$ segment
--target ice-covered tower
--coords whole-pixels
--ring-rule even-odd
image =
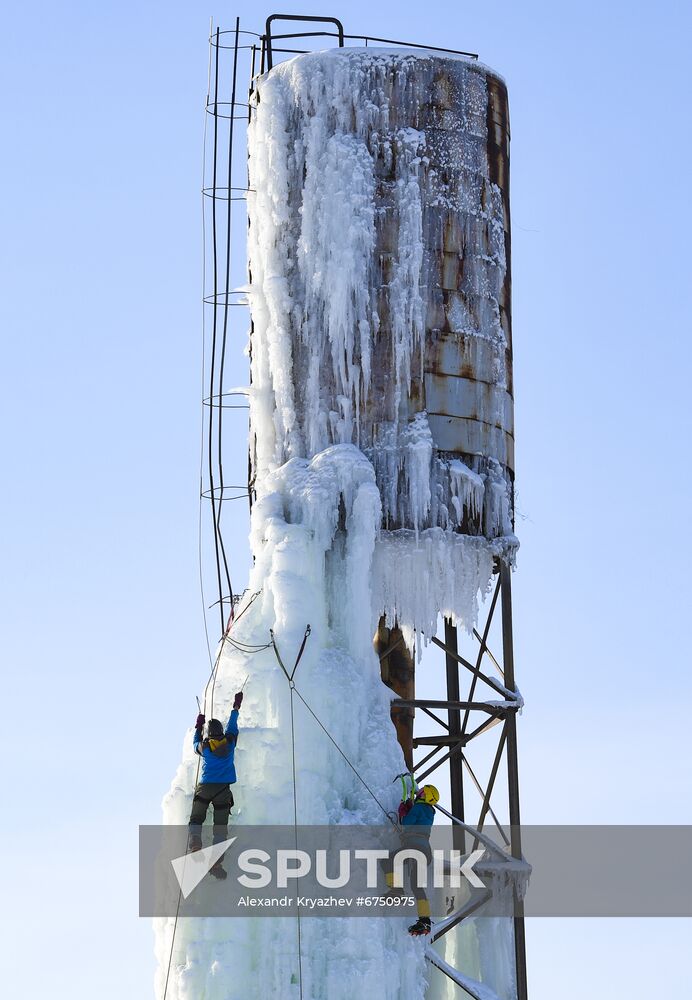
[[[476,588],[496,557],[512,559],[514,446],[513,427],[508,160],[509,128],[506,86],[499,76],[474,60],[424,51],[343,49],[303,55],[273,68],[257,81],[250,135],[250,258],[252,315],[251,488],[257,488],[266,474],[293,457],[311,457],[334,444],[355,443],[372,463],[382,503],[382,528],[376,560],[383,614],[375,641],[379,652],[392,645],[392,629],[403,629],[410,650],[412,630],[432,631],[438,610],[455,623],[474,624]],[[383,666],[383,678],[404,698],[413,698],[413,661],[401,642]],[[404,751],[410,759],[411,712],[395,708],[393,715]],[[439,577],[434,611],[422,596],[420,584],[432,572]]]
[[[513,533],[513,432],[507,95],[502,79],[470,57],[422,49],[344,48],[308,53],[271,66],[271,17],[261,41],[260,73],[254,61],[249,106],[235,100],[240,30],[212,37],[213,148],[208,183],[212,329],[207,446],[220,608],[223,604],[221,506],[226,489],[221,468],[224,357],[230,287],[233,122],[249,113],[248,257],[250,310],[250,474],[252,571],[232,624],[223,633],[203,706],[222,717],[246,678],[233,824],[377,825],[397,807],[398,791],[392,780],[406,764],[421,782],[449,758],[452,815],[465,822],[474,820],[463,797],[468,744],[502,723],[490,776],[481,796],[480,829],[486,821],[501,759],[505,759],[512,856],[520,858],[515,716],[521,705],[512,658],[510,572],[517,543]],[[388,1000],[451,1000],[461,987],[477,1000],[526,1000],[522,904],[511,918],[477,920],[477,905],[450,911],[443,893],[427,948],[408,936],[403,919],[292,919],[164,920],[157,926],[158,1000],[225,1000],[229,997],[347,1000],[367,982],[368,994]],[[448,702],[427,702],[414,692],[414,657],[429,640],[445,648]],[[187,823],[197,765],[188,733],[181,763],[163,807],[166,823]],[[418,708],[447,710],[443,737],[413,737],[413,715]],[[473,665],[457,651],[457,624],[470,634],[478,623],[480,646]],[[219,52],[233,51],[230,102],[220,99]],[[501,609],[502,653],[491,657],[487,640],[496,607]],[[492,591],[487,623],[478,622],[481,600]],[[460,690],[461,668],[472,672],[468,694]],[[228,184],[220,181],[224,145],[228,152]],[[434,748],[416,763],[411,757],[418,744]],[[440,615],[445,619],[445,643],[436,638]],[[297,665],[289,678],[278,653]]]

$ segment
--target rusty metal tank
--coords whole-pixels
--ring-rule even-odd
[[[299,453],[308,457],[332,443],[355,442],[373,462],[383,501],[384,529],[440,527],[492,539],[512,533],[513,513],[514,443],[512,368],[509,176],[509,117],[506,85],[493,71],[469,59],[423,52],[344,49],[304,55],[278,66],[256,82],[254,107],[267,115],[267,102],[283,136],[277,141],[250,142],[250,185],[263,182],[262,159],[285,157],[281,178],[283,205],[274,198],[269,210],[250,208],[250,227],[260,227],[259,240],[276,248],[286,308],[274,322],[291,342],[293,397],[284,405],[285,443],[276,447],[275,463]],[[334,333],[329,324],[342,278],[352,331]],[[309,262],[311,252],[322,283],[319,290]],[[349,273],[356,254],[362,257],[354,276]],[[263,463],[254,450],[251,458],[254,469]],[[330,224],[332,249],[324,253]],[[428,477],[428,494],[420,484],[421,475]],[[341,270],[333,263],[342,254]]]

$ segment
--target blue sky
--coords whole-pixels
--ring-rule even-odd
[[[0,401],[5,475],[2,557],[3,695],[15,771],[7,789],[5,888],[17,898],[2,916],[17,939],[4,960],[8,995],[66,997],[151,997],[152,935],[137,917],[136,825],[156,821],[206,669],[197,566],[201,295],[200,179],[209,15],[259,31],[266,11],[244,2],[225,12],[197,3],[123,1],[117,4],[38,3],[5,11],[1,68],[5,153],[0,163],[4,238],[0,246],[5,342]],[[471,49],[508,79],[511,105],[515,382],[521,549],[514,596],[518,679],[527,703],[520,724],[520,762],[525,822],[692,822],[687,710],[692,689],[689,669],[690,356],[688,50],[692,16],[682,2],[493,5],[355,3],[300,11],[340,15],[349,30]],[[620,997],[633,1000],[692,986],[682,951],[689,941],[689,921],[533,921],[528,930],[531,995],[535,1000]],[[247,571],[246,525],[241,515],[228,528],[238,587]],[[233,384],[244,383],[239,329]]]

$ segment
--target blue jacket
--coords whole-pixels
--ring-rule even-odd
[[[421,800],[417,800],[401,821],[402,831],[402,842],[405,847],[421,850],[427,854],[429,861],[431,857],[429,842],[431,828],[434,821],[435,811],[433,807]]]
[[[401,822],[403,826],[431,827],[434,821],[435,812],[432,806],[420,800],[415,802],[409,811],[403,818]],[[429,831],[427,833],[429,837]]]
[[[225,730],[226,741],[202,740],[201,730],[195,730],[193,737],[193,743],[194,749],[202,758],[200,783],[227,783],[232,784],[236,782],[236,773],[234,763],[234,756],[238,733],[238,710],[233,710]]]

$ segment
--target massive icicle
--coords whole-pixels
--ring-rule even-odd
[[[395,808],[398,794],[391,778],[405,766],[389,716],[389,693],[380,680],[379,663],[371,645],[371,564],[382,511],[371,465],[354,445],[337,445],[311,460],[293,459],[265,480],[266,489],[252,511],[252,544],[256,561],[249,588],[262,593],[231,633],[235,642],[262,645],[272,628],[287,659],[296,656],[307,622],[313,629],[296,677],[297,684],[315,713],[387,808]],[[181,920],[176,936],[173,981],[169,983],[168,1000],[264,1000],[269,996],[298,998],[298,962],[295,921],[277,918]],[[232,823],[289,823],[293,822],[289,688],[271,649],[249,656],[230,646],[221,661],[213,713],[226,717],[235,691],[249,672],[236,760],[239,777]],[[348,1000],[365,980],[372,994],[390,1000],[420,1000],[426,987],[422,950],[406,933],[406,918],[345,920],[311,918],[302,920],[303,996],[315,1000]],[[382,811],[302,705],[296,701],[297,787],[301,824],[383,823]],[[188,820],[196,764],[188,732],[181,765],[164,804],[164,822],[184,824]],[[165,978],[173,921],[158,921],[159,995]]]

